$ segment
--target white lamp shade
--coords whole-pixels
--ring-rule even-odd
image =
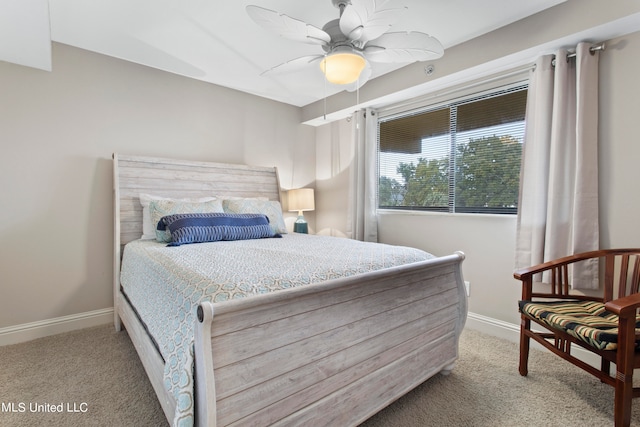
[[[337,49],[324,58],[320,63],[320,67],[328,81],[332,83],[341,85],[345,84],[349,84],[357,81],[361,73],[366,66],[366,59],[360,54],[352,50]]]
[[[315,209],[314,196],[314,190],[310,188],[301,188],[301,189],[288,190],[288,207],[289,211],[311,211]]]

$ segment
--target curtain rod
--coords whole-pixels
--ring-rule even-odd
[[[605,49],[605,44],[604,42],[599,44],[591,46],[589,49],[590,52],[593,53],[597,51],[604,51]],[[573,58],[577,56],[577,52],[571,52],[573,53],[568,53],[566,56],[567,61],[572,58]],[[555,57],[552,61],[552,65],[555,66],[556,61]]]
[[[592,53],[598,51],[604,51],[606,46],[605,47],[605,43],[600,43],[602,44],[591,46],[588,50]],[[567,54],[567,59],[569,59],[577,56],[577,53],[574,52],[572,53]]]

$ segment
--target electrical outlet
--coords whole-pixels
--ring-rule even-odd
[[[470,295],[470,282],[468,281],[463,282],[465,283],[467,297],[468,296]]]

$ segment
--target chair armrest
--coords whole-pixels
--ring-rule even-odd
[[[570,298],[600,301],[612,300],[613,295],[617,294],[614,286],[620,286],[620,296],[638,291],[637,285],[640,278],[640,248],[623,248],[621,249],[604,249],[579,253],[529,267],[516,270],[513,274],[514,278],[522,282],[522,300],[528,300],[535,298]],[[571,286],[569,282],[569,265],[581,261],[589,260],[592,259],[604,259],[605,263],[603,298],[599,298],[583,295],[575,295],[571,293]],[[533,279],[535,275],[549,270],[549,284],[551,288],[549,292],[533,292]],[[633,311],[640,306],[635,303],[635,296],[629,300],[621,299],[621,306],[614,304],[612,308],[625,311],[625,316],[631,317],[626,311]],[[627,289],[626,283],[627,277],[631,278],[636,287]],[[615,274],[616,262],[621,262],[622,274]]]
[[[571,264],[580,261],[592,258],[597,258],[606,254],[607,250],[600,250],[596,251],[591,251],[568,256],[529,267],[519,269],[514,272],[514,277],[518,280],[524,280],[524,278],[549,270],[553,268]]]
[[[529,267],[519,269],[514,272],[514,277],[519,280],[524,280],[523,278],[557,267],[592,258],[598,258],[610,255],[616,255],[640,253],[640,248],[627,248],[623,249],[604,249],[579,253],[543,263]]]
[[[617,315],[622,318],[635,317],[637,309],[640,308],[640,294],[636,293],[631,295],[619,298],[605,303],[605,309]]]
[[[619,316],[618,323],[618,346],[616,360],[617,378],[629,376],[630,379],[633,373],[637,335],[635,326],[637,322],[636,317],[637,310],[640,305],[640,294],[636,293],[610,301],[605,304],[605,309]]]
[[[568,276],[568,266],[577,262],[606,256],[611,250],[598,250],[580,253],[564,257],[529,267],[516,270],[513,274],[514,278],[522,282],[522,300],[530,300],[534,298],[571,299],[602,301],[602,298],[583,295],[579,295],[571,294],[569,285],[567,280]],[[547,292],[533,292],[533,281],[534,275],[542,273],[551,270],[551,290]]]

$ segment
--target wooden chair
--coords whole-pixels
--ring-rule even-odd
[[[614,409],[615,427],[630,426],[632,398],[640,396],[640,387],[633,388],[633,368],[640,368],[640,317],[637,312],[640,305],[640,249],[612,249],[594,251],[577,254],[516,271],[513,276],[522,282],[522,299],[519,303],[521,319],[519,372],[523,376],[528,375],[528,358],[531,338],[562,358],[585,370],[615,388]],[[577,263],[599,258],[600,265],[604,267],[603,297],[595,297],[571,294],[568,280],[570,269]],[[602,357],[600,369],[595,368],[570,354],[572,343]],[[550,274],[550,291],[534,291],[533,276],[548,270]],[[545,332],[536,332],[531,329],[532,320],[540,328]],[[610,363],[616,364],[616,375],[611,376]]]

